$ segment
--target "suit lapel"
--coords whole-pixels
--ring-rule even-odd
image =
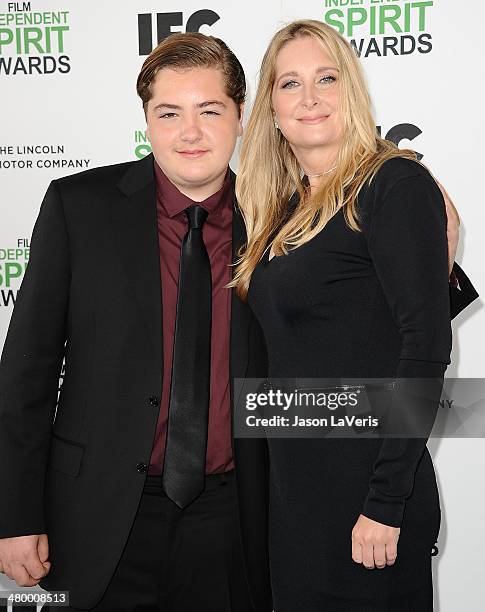
[[[231,315],[230,338],[230,384],[232,405],[234,405],[234,397],[233,392],[234,378],[245,378],[248,362],[249,339],[251,316],[251,312],[248,306],[237,297],[235,289],[231,289]],[[244,222],[234,194],[233,205],[232,244],[232,252],[233,262],[236,261],[238,248],[246,242],[246,234]],[[233,182],[236,176],[232,174]]]
[[[151,154],[138,162],[133,163],[117,185],[123,196],[113,214],[119,252],[128,280],[141,313],[144,326],[156,358],[160,360],[160,369],[163,363],[162,342],[162,297],[156,205],[156,189],[153,165],[153,155]],[[233,378],[244,378],[247,369],[251,315],[250,309],[237,296],[235,290],[231,288],[230,359],[230,376],[231,400],[233,396]],[[233,201],[232,244],[232,257],[235,262],[239,247],[245,243],[246,237],[244,222],[234,194]],[[236,176],[231,173],[233,184]]]
[[[114,219],[119,252],[129,283],[141,313],[141,317],[155,356],[159,361],[161,370],[163,361],[162,326],[162,308],[160,262],[156,206],[156,192],[152,153],[138,162],[133,163],[127,172],[121,179],[117,186],[124,196],[114,210]]]

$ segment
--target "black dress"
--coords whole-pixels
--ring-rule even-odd
[[[385,161],[370,185],[365,185],[358,198],[361,233],[347,227],[342,209],[338,211],[315,238],[284,256],[269,259],[267,251],[252,275],[248,300],[263,329],[267,343],[270,377],[282,378],[343,377],[442,377],[450,358],[451,338],[445,206],[440,191],[426,169],[411,160],[400,158]],[[424,439],[268,439],[270,463],[270,560],[275,612],[427,612],[433,610],[431,554],[440,526],[439,496],[431,458]],[[385,524],[401,527],[396,564],[382,569],[368,570],[351,559],[351,531],[360,513]]]

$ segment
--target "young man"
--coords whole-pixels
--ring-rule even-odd
[[[69,590],[71,609],[223,612],[272,610],[267,561],[266,461],[264,440],[231,440],[232,381],[237,377],[265,377],[266,353],[261,332],[249,309],[223,286],[232,278],[231,264],[245,238],[244,226],[234,195],[234,175],[227,166],[242,128],[245,81],[241,64],[221,40],[199,34],[175,34],[163,41],[145,61],[138,79],[138,92],[142,100],[153,154],[140,161],[99,168],[51,182],[32,236],[30,262],[18,297],[3,352],[0,376],[0,486],[5,502],[0,509],[0,569],[21,586],[40,585],[50,591]],[[66,361],[63,388],[57,402],[58,379],[63,357]]]
[[[235,377],[266,376],[266,354],[259,328],[249,310],[224,286],[231,280],[235,254],[244,241],[244,226],[234,198],[234,175],[227,166],[242,128],[245,80],[240,62],[222,41],[199,34],[185,34],[168,37],[146,60],[137,81],[154,153],[141,161],[100,168],[51,182],[32,236],[31,258],[12,318],[3,353],[0,384],[0,485],[4,502],[0,512],[0,569],[20,585],[40,585],[49,590],[69,590],[72,609],[117,610],[153,609],[208,612],[271,610],[265,546],[265,519],[260,520],[251,496],[265,486],[262,474],[250,475],[251,462],[257,460],[258,446],[241,440],[234,459],[231,436],[232,381]],[[255,602],[251,604],[242,557],[233,461],[237,461],[239,490],[250,487],[243,525],[256,562],[247,565]],[[65,375],[54,421],[59,373],[65,356]]]

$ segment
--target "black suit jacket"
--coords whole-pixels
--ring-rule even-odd
[[[153,155],[142,160],[95,169],[51,182],[47,191],[31,239],[31,256],[16,303],[4,347],[0,371],[0,537],[48,533],[52,570],[40,583],[46,590],[69,590],[73,607],[90,608],[100,599],[120,557],[137,510],[145,479],[139,464],[148,464],[154,439],[162,384],[162,308]],[[267,550],[266,469],[266,447],[258,440],[237,440],[234,445],[235,460],[247,573],[255,610],[271,611]],[[266,352],[259,324],[233,291],[231,307],[230,351],[231,403],[233,399],[233,378],[266,376]],[[234,199],[233,230],[233,253],[245,241],[243,220]],[[58,401],[58,383],[63,357],[66,363],[64,380]]]

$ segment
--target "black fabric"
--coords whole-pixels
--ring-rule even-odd
[[[244,574],[240,541],[237,535],[236,491],[234,476],[233,472],[207,477],[204,492],[188,507],[181,511],[162,491],[161,476],[148,476],[145,485],[136,517],[120,560],[101,600],[92,610],[96,612],[193,612],[252,612]],[[67,607],[66,610],[78,610],[81,608]],[[58,608],[52,607],[51,612]]]
[[[466,274],[460,266],[454,261],[453,271],[459,283],[459,287],[453,287],[450,283],[450,304],[451,318],[454,318],[469,305],[479,297],[479,295]]]
[[[139,161],[98,168],[53,181],[47,191],[32,235],[30,259],[16,303],[3,350],[0,371],[0,488],[5,501],[0,508],[0,537],[48,533],[51,572],[39,583],[47,590],[69,590],[72,606],[88,609],[98,603],[120,558],[137,513],[155,434],[162,380],[162,328],[161,291],[153,155]],[[246,371],[265,372],[266,354],[250,309],[231,292],[230,355],[231,401],[233,397],[233,378],[246,376]],[[265,486],[267,476],[241,452],[235,464],[238,494],[244,507],[252,497],[251,485],[256,491]],[[253,499],[254,513],[240,528],[250,541],[267,541],[264,498]],[[267,576],[267,557],[263,552],[249,551],[244,559],[250,576]],[[232,256],[246,239],[241,215],[234,200]],[[268,611],[268,581],[252,582],[252,597]],[[63,357],[66,363],[64,381],[58,400],[58,383]]]
[[[212,289],[211,266],[202,234],[202,228],[208,214],[202,206],[194,205],[186,209],[188,229],[181,246],[175,330],[167,437],[163,473],[163,483],[166,493],[180,508],[184,508],[200,494],[204,486],[210,392]]]
[[[341,209],[314,239],[285,256],[262,259],[252,276],[248,300],[264,331],[268,352],[270,378],[432,377],[440,381],[449,362],[451,345],[445,206],[437,185],[422,166],[400,158],[385,163],[372,182],[361,190],[358,205],[361,233],[349,229]],[[424,439],[269,439],[270,509],[270,558],[275,610],[308,612],[406,609],[408,598],[420,612],[432,611],[430,554],[439,530],[440,516],[438,492],[432,463]],[[397,561],[394,567],[369,571],[351,559],[351,530],[361,513],[381,522],[401,528]]]
[[[158,417],[157,402],[162,386],[162,314],[153,155],[139,161],[98,168],[53,181],[47,191],[32,235],[30,260],[16,303],[3,349],[0,371],[0,489],[6,502],[0,506],[0,537],[48,533],[52,569],[40,586],[52,590],[70,589],[72,605],[86,608],[99,602],[119,560],[137,512]],[[266,440],[233,439],[241,531],[244,545],[245,565],[255,611],[272,611],[268,563],[268,514],[269,492],[268,451]],[[234,401],[234,378],[267,376],[266,346],[259,325],[248,307],[231,292],[230,383],[231,405]],[[244,224],[237,204],[234,200],[233,256],[245,240]],[[58,380],[63,358],[67,361],[64,385],[57,402]],[[306,524],[307,505],[301,523]],[[434,478],[428,480],[433,494]],[[309,559],[314,551],[308,547]]]

